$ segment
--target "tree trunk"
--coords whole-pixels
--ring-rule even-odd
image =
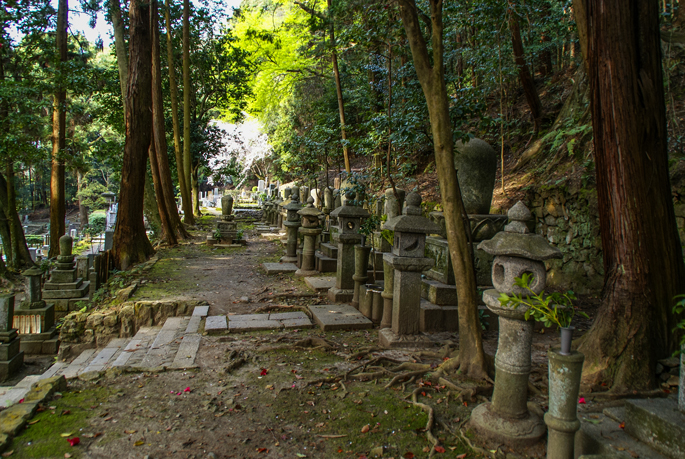
[[[144,205],[143,209],[144,215],[154,235],[159,238],[163,237],[162,225],[158,207],[157,204],[157,200],[149,174],[145,173],[144,196]]]
[[[151,2],[152,56],[152,95],[153,117],[153,140],[154,148],[149,149],[156,153],[157,176],[160,181],[160,189],[157,193],[158,199],[164,202],[169,224],[174,237],[168,238],[168,243],[173,245],[177,243],[177,237],[185,239],[189,237],[179,217],[167,154],[168,149],[166,140],[162,88],[162,76],[161,67],[158,17],[159,13],[157,0]]]
[[[177,172],[181,194],[185,222],[191,225],[195,225],[192,209],[191,195],[184,171],[184,160],[181,145],[180,128],[178,116],[178,86],[176,81],[174,59],[172,35],[172,28],[170,14],[170,1],[166,0],[165,17],[167,32],[166,34],[170,92],[171,96],[171,105],[173,128],[175,158],[177,167]]]
[[[89,209],[83,202],[83,198],[79,197],[78,201],[79,211],[79,225],[82,232],[85,227],[89,223],[88,218]],[[79,194],[83,187],[83,174],[79,171],[77,171],[77,188]]]
[[[192,195],[193,213],[198,216],[200,216],[200,204],[199,193],[198,170],[198,166],[196,165],[192,170],[191,178],[192,190]]]
[[[332,51],[332,61],[335,81],[339,112],[344,162],[347,173],[350,174],[351,170],[349,155],[349,151],[346,133],[346,126],[344,104],[341,81],[338,66],[334,26],[332,7],[332,0],[328,0],[329,26],[329,32]]]
[[[126,91],[128,79],[128,58],[126,52],[125,33],[125,29],[120,6],[119,0],[110,0],[110,12],[114,33],[115,49],[122,96],[122,101],[124,112],[124,121],[126,114]]]
[[[136,263],[144,261],[154,252],[145,232],[143,216],[144,180],[145,180],[147,155],[151,140],[152,126],[152,94],[150,58],[151,54],[151,41],[149,12],[149,3],[138,0],[131,0],[129,11],[130,26],[129,53],[129,76],[126,101],[126,139],[122,164],[119,205],[112,249],[115,267],[123,271]]]
[[[0,208],[5,218],[6,225],[6,229],[0,232],[3,238],[3,243],[6,253],[7,267],[17,270],[21,270],[34,264],[29,253],[22,225],[16,207],[16,195],[14,185],[14,177],[13,164],[8,162],[5,169],[7,177],[0,173]]]
[[[655,368],[657,360],[666,357],[675,349],[676,335],[671,332],[676,321],[671,311],[674,296],[685,290],[683,283],[685,271],[675,220],[668,169],[666,116],[663,90],[658,3],[635,0],[605,0],[600,4],[588,1],[586,13],[588,79],[590,83],[598,198],[604,261],[605,281],[601,304],[593,326],[583,338],[579,349],[585,354],[584,379],[587,383],[607,382],[614,391],[642,390],[656,387]]]
[[[189,0],[184,0],[183,13],[183,88],[184,104],[183,111],[184,115],[183,136],[183,172],[185,175],[185,183],[190,185],[192,172],[191,131],[191,100],[190,63],[189,40],[190,42],[189,31]],[[193,212],[185,212],[185,222],[194,226],[194,221]]]
[[[59,65],[57,73],[57,83],[54,96],[53,109],[51,177],[50,188],[51,192],[50,205],[50,244],[49,257],[53,257],[59,254],[59,239],[65,232],[66,205],[65,200],[65,170],[64,161],[61,155],[65,147],[66,125],[66,92],[62,85],[60,75],[67,60],[68,0],[59,0],[57,20],[57,27],[55,36],[57,53],[59,57]]]
[[[153,140],[148,151],[149,154],[150,166],[155,196],[156,203],[160,220],[162,233],[160,238],[163,240],[169,245],[173,246],[178,244],[175,232],[171,225],[169,213],[164,196],[164,191],[162,187],[155,143]]]
[[[449,249],[454,268],[458,299],[460,362],[461,373],[476,378],[487,378],[488,366],[482,344],[481,328],[478,316],[476,296],[477,291],[472,259],[469,252],[465,224],[465,214],[454,164],[452,131],[449,113],[449,103],[444,76],[443,43],[442,0],[430,0],[432,30],[431,34],[432,46],[432,65],[427,46],[421,31],[415,0],[401,0],[399,4],[403,23],[409,41],[416,70],[428,107],[443,208],[445,216]]]
[[[516,66],[518,67],[520,81],[526,98],[527,103],[531,110],[531,114],[534,121],[534,132],[536,136],[540,130],[542,122],[543,110],[536,86],[525,59],[523,44],[520,33],[518,18],[511,1],[509,0],[509,24],[512,40],[512,44]]]

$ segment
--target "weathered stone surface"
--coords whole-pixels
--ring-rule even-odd
[[[316,292],[325,292],[334,287],[336,278],[331,276],[323,276],[319,277],[305,277],[305,284],[310,288]]]
[[[228,328],[226,316],[207,316],[205,323],[205,332],[209,334],[223,332],[227,330]]]
[[[423,348],[432,347],[432,342],[426,336],[420,335],[399,335],[393,332],[391,328],[380,329],[378,333],[379,337],[379,345],[384,348],[388,349]]]
[[[626,413],[625,429],[627,433],[645,443],[665,455],[674,458],[685,457],[685,413],[681,413],[675,400],[667,398],[641,399],[627,400],[625,405]]]
[[[229,330],[232,332],[237,332],[252,331],[263,330],[278,329],[283,326],[279,321],[273,320],[235,320],[231,317],[228,324]]]
[[[197,316],[204,317],[208,315],[209,310],[209,306],[207,305],[205,306],[196,306],[193,311],[193,316]]]
[[[315,323],[324,331],[332,330],[361,329],[372,328],[373,323],[352,306],[344,304],[308,306],[312,313]]]
[[[292,273],[296,272],[298,269],[296,265],[292,263],[263,263],[262,266],[267,274]]]
[[[497,167],[497,154],[491,146],[483,140],[474,138],[466,143],[459,141],[454,144],[454,166],[457,171],[458,179],[460,186],[466,214],[489,214],[494,187]]]
[[[456,287],[455,285],[450,285],[430,279],[422,279],[422,284],[421,297],[436,305],[442,306],[447,305],[457,305],[458,301]]]
[[[614,420],[603,414],[596,414],[593,418],[581,421],[581,429],[576,434],[575,438],[574,453],[580,457],[586,457],[594,459],[632,459],[636,457],[654,459],[667,459],[667,457],[632,437]]]
[[[281,320],[300,319],[304,319],[309,320],[308,316],[302,311],[297,312],[275,313],[269,314],[269,320]]]

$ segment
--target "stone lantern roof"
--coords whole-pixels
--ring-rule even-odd
[[[367,218],[371,215],[367,210],[361,207],[352,204],[356,197],[356,193],[353,191],[347,191],[346,196],[346,200],[344,204],[331,212],[330,216],[337,218],[341,217],[344,218]]]
[[[540,235],[530,233],[525,222],[531,220],[532,216],[528,208],[520,201],[511,208],[507,214],[510,223],[505,226],[504,230],[496,234],[492,239],[481,242],[477,247],[493,256],[511,256],[540,261],[556,258],[562,258],[562,253],[556,248],[550,245],[548,241]]]
[[[403,211],[403,214],[392,218],[385,223],[382,228],[386,230],[390,230],[395,232],[431,234],[437,233],[441,230],[437,224],[422,216],[421,207],[422,198],[417,192],[411,192],[406,199],[406,206]]]
[[[303,226],[308,227],[314,227],[318,226],[319,216],[323,213],[314,206],[314,198],[310,196],[307,201],[307,206],[296,213],[303,217]]]

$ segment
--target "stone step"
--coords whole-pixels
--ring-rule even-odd
[[[177,352],[186,329],[189,322],[189,318],[179,317],[169,317],[162,328],[158,333],[144,358],[136,367],[149,368],[171,365]]]
[[[91,282],[87,281],[82,283],[82,285],[77,288],[73,289],[45,290],[44,289],[42,293],[42,297],[44,300],[59,299],[80,298],[88,295],[90,283]]]
[[[438,306],[456,306],[458,302],[456,287],[455,285],[446,284],[432,279],[422,279],[421,292],[421,297]]]
[[[337,260],[338,250],[337,244],[332,243],[328,242],[330,243],[324,243],[320,244],[320,250],[324,256],[331,258],[333,258]]]
[[[305,277],[304,279],[305,283],[308,287],[316,292],[325,292],[334,287],[335,286],[336,278],[332,276],[321,276],[319,277]]]
[[[321,273],[332,272],[337,272],[337,258],[328,257],[324,254],[318,250],[315,255],[316,259],[315,262],[316,270]]]
[[[263,268],[267,274],[294,273],[298,269],[296,265],[292,263],[262,263]]]
[[[108,367],[108,363],[113,362],[126,345],[128,341],[126,338],[115,338],[109,342],[107,346],[98,353],[88,364],[83,370],[83,373],[93,371],[101,371]]]

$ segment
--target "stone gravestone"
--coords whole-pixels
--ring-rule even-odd
[[[23,364],[24,360],[24,352],[20,350],[20,339],[18,335],[17,329],[13,328],[13,322],[15,297],[12,293],[7,295],[0,295],[0,381],[4,381],[17,373]]]
[[[299,188],[294,186],[290,201],[284,207],[286,214],[285,222],[284,224],[286,228],[286,255],[280,259],[281,262],[288,263],[295,263],[297,260],[298,229],[301,225],[301,220],[298,211],[302,209],[299,199]]]
[[[458,141],[455,145],[454,165],[457,170],[458,178],[465,210],[467,214],[489,214],[497,168],[497,154],[491,146],[483,140],[475,138],[465,143]]]
[[[354,246],[362,241],[362,236],[358,231],[361,225],[361,220],[368,217],[369,213],[364,209],[352,204],[355,200],[356,194],[348,190],[346,203],[334,210],[330,215],[338,220],[339,233],[337,237],[338,242],[337,259],[336,286],[328,291],[328,299],[333,302],[348,302],[352,300],[354,291],[354,282],[353,278],[355,265]]]
[[[72,253],[73,241],[71,237],[65,235],[60,238],[60,254],[58,260],[57,268],[52,271],[50,278],[45,284],[42,294],[42,298],[53,302],[55,307],[55,314],[57,318],[61,317],[78,308],[78,301],[89,301],[89,291],[90,283],[85,276],[80,276],[78,271],[74,264],[75,257]]]
[[[401,347],[423,347],[431,345],[430,340],[419,334],[420,307],[421,295],[421,273],[432,266],[434,262],[431,258],[424,257],[426,234],[437,232],[437,225],[421,215],[421,197],[418,193],[412,192],[407,196],[406,205],[401,216],[397,216],[389,220],[384,224],[383,228],[394,232],[394,242],[390,253],[384,254],[384,259],[394,268],[393,283],[393,300],[391,324],[391,328],[382,328],[379,332],[379,344],[384,348]]]
[[[302,251],[302,261],[300,265],[300,269],[294,275],[305,277],[317,274],[315,260],[315,246],[317,236],[323,231],[319,224],[319,216],[323,213],[314,206],[314,198],[310,196],[307,202],[307,206],[303,209],[299,210],[298,213],[301,217],[301,226],[298,231],[304,238],[304,243]]]
[[[35,268],[30,268],[22,273],[25,278],[26,291],[24,302],[14,311],[13,322],[13,328],[18,329],[20,340],[20,349],[28,354],[56,354],[59,346],[55,324],[55,308],[53,304],[47,304],[42,298],[41,292],[42,270]],[[58,260],[58,268],[60,268],[60,257],[67,257],[72,254],[68,250],[67,255],[59,255]]]

